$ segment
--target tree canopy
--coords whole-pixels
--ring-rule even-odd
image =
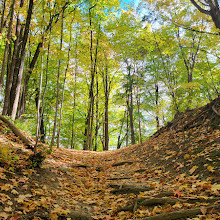
[[[72,1],[62,0],[31,0],[27,1],[19,0],[0,0],[0,67],[1,71],[0,82],[1,101],[0,103],[2,114],[7,115],[20,127],[36,135],[36,147],[39,140],[48,144],[71,148],[89,150],[106,150],[120,148],[131,144],[140,143],[164,125],[180,112],[202,106],[220,95],[219,52],[219,38],[220,18],[219,5],[218,1],[170,0],[161,1],[143,0],[137,6],[127,5],[122,7],[123,2],[116,0],[83,1],[79,0]]]

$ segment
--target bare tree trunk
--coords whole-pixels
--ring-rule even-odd
[[[106,152],[109,148],[109,135],[108,126],[109,128],[108,116],[109,100],[109,93],[108,76],[108,70],[107,57],[105,56],[106,61],[105,70],[104,84],[105,98],[105,120],[104,124],[105,130],[105,146],[104,144],[105,148],[102,150],[106,150]]]
[[[69,67],[70,53],[71,48],[71,44],[72,38],[71,39],[72,32],[70,29],[70,34],[69,47],[68,52],[67,65],[65,70],[64,79],[62,91],[62,95],[60,109],[60,115],[58,128],[57,137],[57,148],[59,148],[60,144],[60,137],[61,127],[62,117],[62,113],[64,98],[65,90],[66,78]]]
[[[91,115],[90,128],[89,130],[90,132],[88,137],[89,147],[88,147],[91,152],[93,147],[92,146],[93,132],[93,128],[94,114],[94,94],[93,97],[91,108],[92,107],[91,111]]]
[[[28,86],[31,75],[33,71],[38,58],[42,47],[43,46],[43,42],[39,42],[36,49],[33,57],[29,65],[28,71],[25,77],[24,82],[23,90],[22,91],[21,102],[20,106],[24,108],[23,110],[23,114],[24,113],[26,102],[26,98],[28,90]],[[67,1],[59,11],[54,13],[54,14],[50,16],[50,19],[48,24],[45,29],[45,34],[47,31],[51,31],[52,28],[54,23],[57,23],[60,17],[60,15],[66,8],[70,3],[71,2]],[[24,0],[22,0],[23,3]]]
[[[18,79],[16,88],[16,92],[15,99],[13,105],[11,116],[12,120],[15,120],[16,115],[17,111],[18,104],[20,93],[22,82],[23,75],[24,69],[25,57],[26,45],[28,37],[29,30],[31,19],[33,8],[33,0],[30,0],[29,2],[29,6],[27,16],[24,33],[22,44],[21,57],[20,55],[21,60],[21,64],[19,70]]]
[[[121,136],[124,123],[124,120],[126,116],[126,110],[125,110],[123,118],[121,124],[120,131],[118,136],[117,149],[121,149],[120,148],[122,144],[123,140],[123,138],[121,142]],[[124,137],[128,135],[126,133]]]
[[[39,136],[41,124],[41,106],[40,108],[41,102],[41,93],[42,89],[43,77],[43,54],[41,57],[41,68],[40,81],[39,90],[37,91],[36,98],[37,115],[37,119],[36,134],[36,142],[34,148],[34,152],[36,152],[36,150],[38,143]]]
[[[136,97],[137,102],[138,114],[138,120],[139,134],[139,143],[142,143],[142,135],[141,124],[140,109],[140,97],[139,92],[137,87],[137,99]]]
[[[129,89],[128,87],[130,102],[128,102],[129,104],[129,109],[128,107],[129,113],[130,124],[131,138],[131,144],[134,145],[135,143],[135,136],[134,129],[133,114],[133,76],[131,76],[131,67],[127,65],[128,72],[129,84]]]
[[[10,11],[10,19],[9,23],[7,36],[6,41],[4,53],[2,65],[0,80],[0,93],[1,93],[3,85],[4,78],[6,65],[8,54],[9,49],[9,45],[11,41],[11,36],[13,20],[15,8],[15,0],[13,0],[11,4]]]
[[[5,0],[1,3],[3,4],[2,9],[1,17],[0,28],[0,32],[1,34],[4,26],[4,16],[5,12],[6,0]]]
[[[127,94],[126,101],[127,106],[126,115],[126,146],[128,146],[128,142],[129,132],[129,94]]]
[[[14,48],[13,52],[12,61],[10,64],[10,70],[8,72],[7,76],[5,92],[4,105],[2,114],[5,115],[6,115],[9,107],[10,98],[10,94],[12,86],[13,78],[14,73],[16,64],[16,60],[18,53],[19,42],[19,38],[21,31],[21,27],[19,18],[17,16],[16,33],[16,39],[14,44]]]
[[[50,146],[53,146],[54,144],[56,130],[57,120],[58,113],[59,99],[59,82],[60,76],[61,60],[59,55],[58,67],[57,77],[57,81],[56,100],[55,112],[55,115],[53,128],[53,132],[51,141]],[[63,45],[63,26],[64,10],[62,14],[61,28],[60,45],[60,47],[59,52],[61,53]]]
[[[74,146],[74,129],[75,119],[75,115],[76,99],[76,81],[78,69],[78,63],[77,58],[78,60],[77,54],[77,50],[78,44],[77,40],[78,40],[76,36],[76,41],[75,56],[75,66],[74,81],[74,90],[73,105],[72,121],[72,127],[71,142],[71,147],[73,150]]]
[[[94,58],[93,55],[93,33],[92,26],[91,9],[95,7],[95,5],[89,9],[90,25],[90,57],[91,65],[90,63],[91,80],[89,94],[89,106],[85,124],[85,131],[84,135],[85,137],[83,146],[83,150],[87,150],[91,149],[92,151],[92,142],[93,122],[94,114],[93,116],[94,106],[94,94],[93,90],[94,86],[94,79],[96,70],[97,60],[98,51],[100,30],[100,24],[99,27],[99,32],[97,37],[96,48]]]
[[[96,120],[95,135],[95,142],[94,151],[97,151],[98,145],[98,139],[99,123],[99,113],[98,115],[99,111],[99,86],[98,79],[98,75],[96,72]]]
[[[156,111],[156,121],[157,129],[158,131],[160,127],[159,118],[159,105],[158,107],[159,101],[159,89],[158,84],[155,84],[155,97]]]
[[[44,130],[44,105],[46,92],[47,88],[48,80],[48,72],[49,62],[50,48],[50,44],[51,38],[50,38],[51,36],[49,35],[49,40],[47,50],[47,55],[46,68],[45,72],[46,70],[45,84],[42,97],[42,104],[40,110],[40,139],[42,143],[45,143],[46,131],[46,127]],[[50,33],[51,35],[51,32]]]

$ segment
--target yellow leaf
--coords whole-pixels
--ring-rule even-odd
[[[14,189],[10,192],[13,193],[15,195],[16,195],[20,194]]]
[[[184,157],[184,159],[189,159],[190,157],[190,155],[189,154],[185,154]]]
[[[195,166],[192,167],[189,171],[190,174],[194,173],[197,168],[199,167],[195,165]]]
[[[5,207],[4,211],[7,212],[11,212],[12,211],[12,207]]]
[[[210,172],[214,172],[215,171],[213,167],[212,166],[208,166],[207,168]]]
[[[54,220],[58,220],[58,215],[56,213],[52,213],[52,211],[49,215],[50,219]]]
[[[203,215],[205,215],[207,211],[207,208],[203,206],[200,208],[200,209]]]
[[[0,215],[0,217],[3,217],[0,219],[7,219],[9,215],[7,213],[3,212],[1,212]]]

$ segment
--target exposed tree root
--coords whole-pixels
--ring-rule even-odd
[[[131,179],[131,177],[123,176],[121,177],[114,177],[107,179],[110,180],[118,180]]]
[[[128,211],[132,212],[141,207],[141,206],[145,206],[149,207],[152,206],[168,204],[173,205],[177,202],[182,203],[190,203],[205,202],[212,203],[218,201],[219,201],[220,198],[218,197],[211,199],[201,199],[197,198],[193,199],[182,199],[172,198],[168,198],[163,197],[166,193],[160,193],[151,198],[143,198],[135,199],[133,203],[134,204],[128,205],[120,209],[119,211]],[[167,195],[171,194],[171,192],[167,192],[167,194]],[[162,196],[163,198],[161,198]]]
[[[28,147],[32,148],[34,144],[17,128],[13,123],[4,117],[5,116],[0,115],[0,120],[1,120],[12,130],[14,134],[20,138]]]
[[[112,167],[121,166],[127,164],[129,164],[130,165],[134,163],[131,161],[122,161],[124,162],[119,162],[112,165]]]
[[[138,194],[140,192],[149,191],[153,189],[154,189],[154,188],[147,186],[136,184],[110,184],[110,187],[115,188],[115,190],[112,190],[111,193],[116,194],[127,194],[131,193]]]
[[[143,220],[174,220],[183,218],[183,219],[187,218],[191,218],[197,215],[202,214],[201,207],[200,208],[190,209],[178,211],[167,213],[157,215],[149,217],[144,218]],[[207,210],[208,211],[213,209],[219,211],[220,209],[220,205],[213,205],[205,207]]]

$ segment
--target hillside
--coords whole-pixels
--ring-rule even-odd
[[[111,220],[116,219],[146,219],[150,220],[171,219],[218,219],[220,208],[219,158],[220,136],[220,97],[203,107],[177,114],[174,119],[143,143],[112,151],[102,152],[79,151],[70,149],[54,149],[51,154],[47,154],[41,168],[34,168],[29,158],[33,154],[31,150],[26,149],[22,141],[18,138],[1,122],[0,127],[0,218],[13,220],[18,219],[103,219]],[[45,152],[47,147],[42,145],[40,151]]]

